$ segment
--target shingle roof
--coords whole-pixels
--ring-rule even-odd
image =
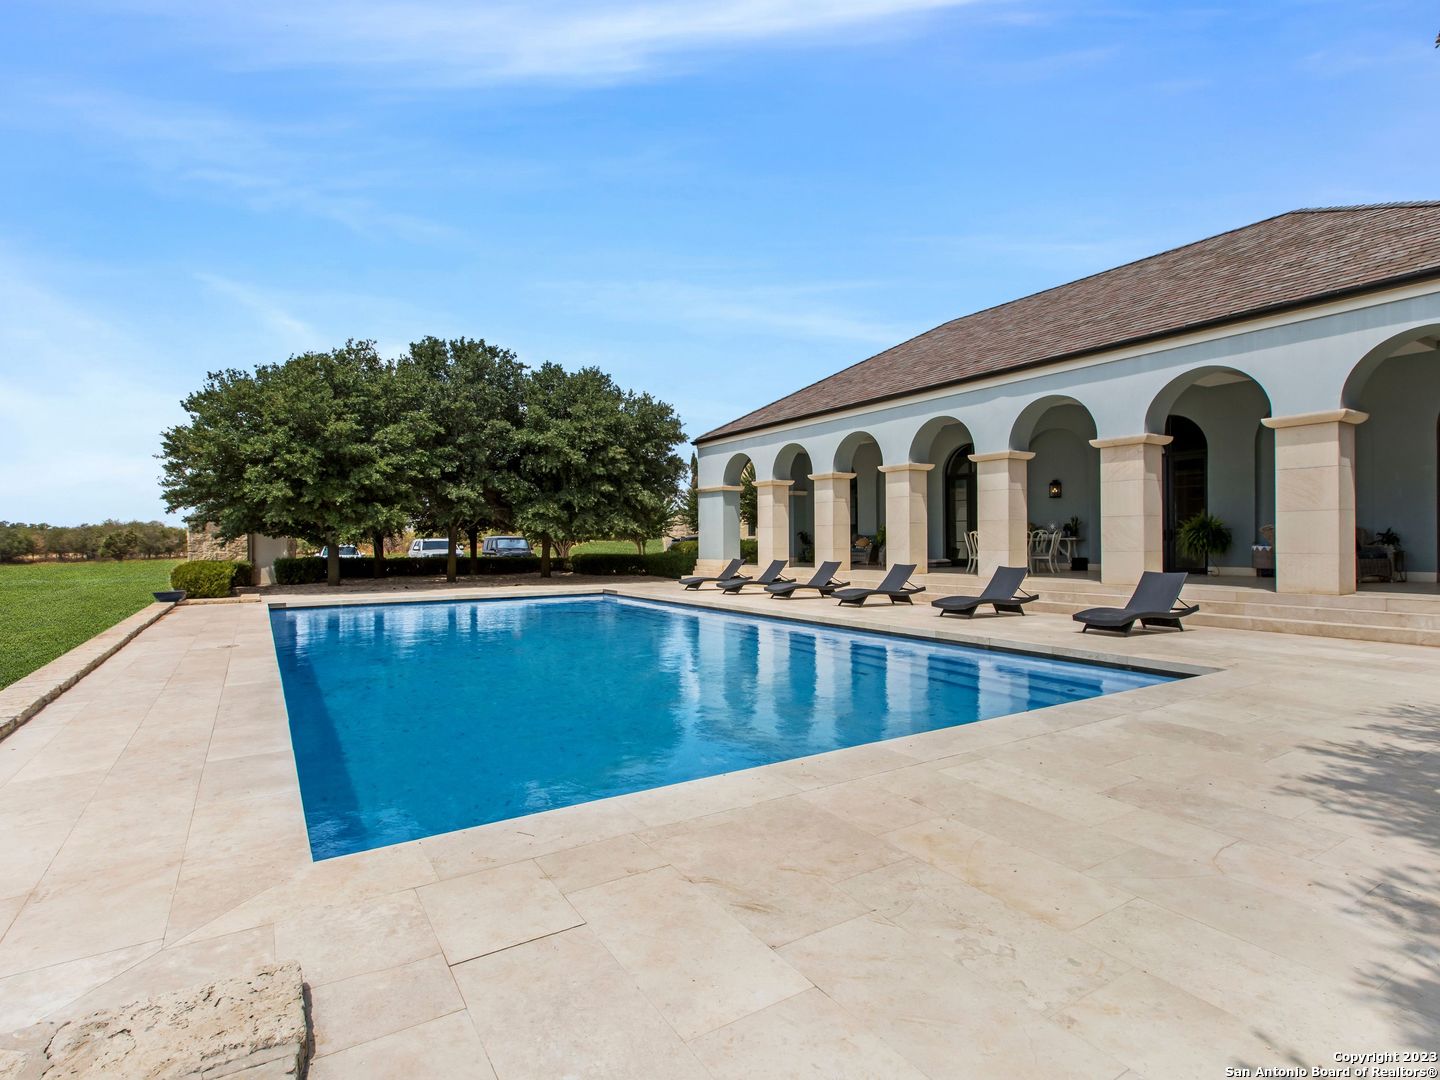
[[[1041,365],[1346,294],[1440,274],[1440,200],[1295,210],[948,322],[700,436],[698,442],[1019,369]]]

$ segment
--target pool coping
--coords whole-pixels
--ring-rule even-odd
[[[694,596],[659,597],[647,592],[632,592],[611,587],[565,586],[543,588],[518,594],[507,591],[501,596],[477,596],[473,592],[441,595],[396,596],[385,592],[353,597],[304,597],[264,599],[267,611],[386,604],[476,602],[484,603],[551,597],[613,596],[642,602],[691,608],[757,619],[807,624],[862,634],[885,635],[923,642],[939,643],[1040,658],[1063,660],[1128,671],[1186,679],[1218,673],[1226,668],[1150,658],[1120,658],[1108,653],[1036,643],[1022,647],[1006,641],[941,626],[924,633],[913,629],[858,627],[840,617],[806,610],[763,612],[732,609],[708,602],[710,597],[702,592]]]

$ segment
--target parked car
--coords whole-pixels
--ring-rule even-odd
[[[444,538],[418,538],[412,541],[408,554],[410,558],[446,557],[448,553],[448,540]],[[457,544],[457,556],[459,553]]]
[[[339,558],[343,559],[363,557],[355,545],[341,545],[338,550]],[[328,558],[329,551],[328,546],[321,548],[318,556],[323,559]]]
[[[482,556],[491,557],[526,557],[534,554],[528,540],[520,536],[489,536],[484,539],[481,552]]]

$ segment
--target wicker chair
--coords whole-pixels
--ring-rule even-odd
[[[1376,545],[1369,530],[1358,527],[1356,531],[1357,555],[1356,572],[1357,582],[1372,579],[1389,582],[1394,578],[1393,565],[1389,552],[1383,547]]]

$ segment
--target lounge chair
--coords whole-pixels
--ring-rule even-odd
[[[1183,572],[1164,573],[1156,572],[1144,572],[1130,600],[1124,608],[1093,608],[1080,611],[1073,616],[1074,620],[1085,624],[1082,633],[1092,628],[1129,634],[1138,620],[1144,627],[1163,626],[1183,630],[1181,619],[1199,610],[1199,605],[1179,603],[1179,596],[1188,576]]]
[[[790,599],[800,589],[815,589],[822,597],[830,595],[840,588],[847,586],[848,582],[834,580],[840,565],[839,561],[827,561],[822,563],[808,582],[784,582],[767,585],[766,590],[774,598]]]
[[[873,596],[883,596],[888,598],[893,604],[897,602],[912,603],[911,597],[915,594],[924,591],[924,586],[915,586],[907,582],[917,568],[915,564],[900,564],[891,567],[878,587],[872,588],[851,588],[839,589],[832,594],[842,605],[847,604],[863,605],[866,600]]]
[[[931,602],[942,616],[952,614],[972,618],[978,608],[987,604],[992,605],[996,613],[1009,612],[1024,615],[1023,605],[1037,599],[1039,595],[1021,591],[1019,587],[1028,572],[1022,567],[999,567],[981,594],[977,596],[946,596],[937,598]]]
[[[728,580],[717,582],[717,587],[727,593],[735,593],[740,591],[747,585],[752,584],[768,586],[777,583],[787,582],[791,579],[782,578],[781,574],[784,569],[786,560],[778,559],[771,562],[767,568],[756,578],[752,579],[747,577],[734,577]]]
[[[742,560],[737,558],[730,561],[724,568],[718,576],[691,576],[679,578],[679,582],[688,590],[698,589],[703,583],[728,581],[745,577],[739,574],[739,569],[743,565]]]

